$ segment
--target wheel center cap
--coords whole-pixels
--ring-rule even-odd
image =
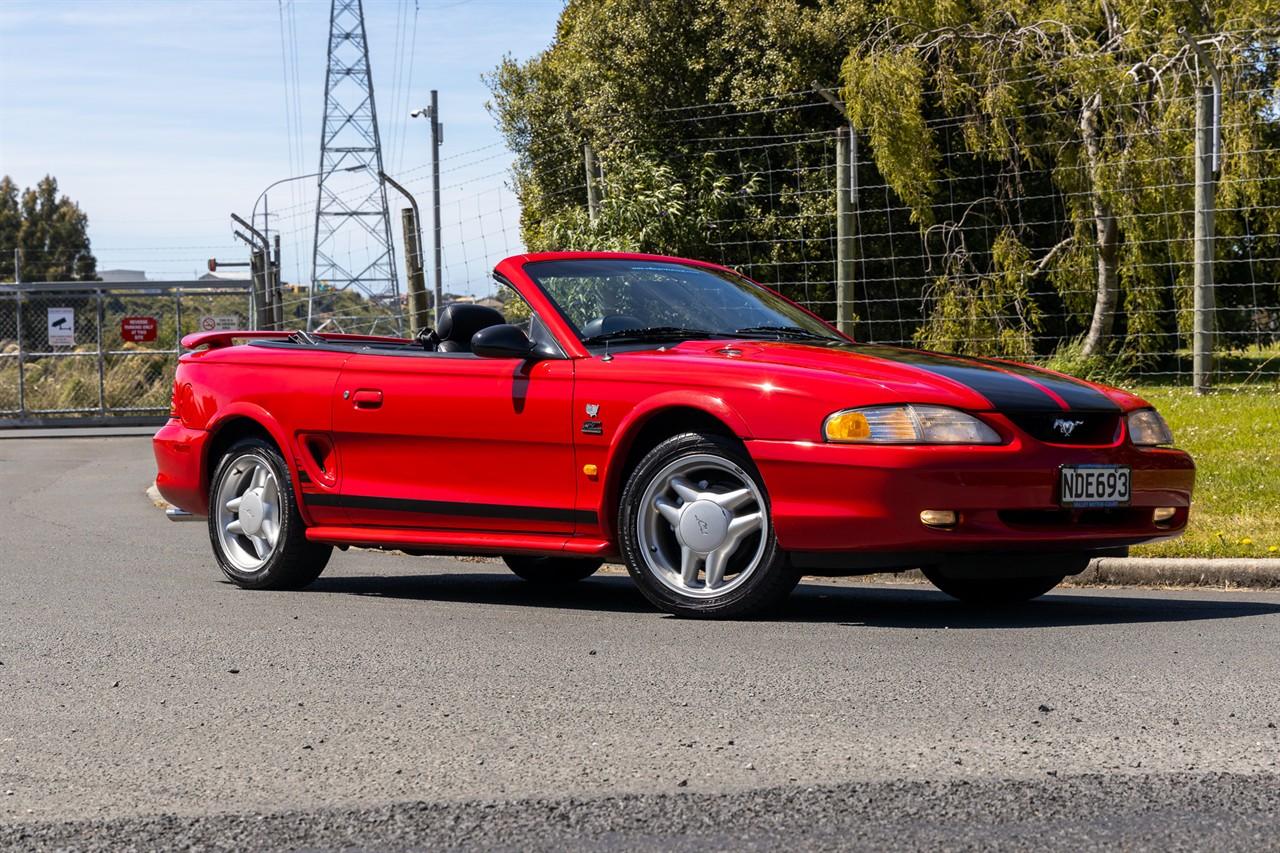
[[[247,535],[257,535],[261,528],[263,516],[263,506],[261,496],[256,492],[250,491],[242,497],[238,515],[239,520],[242,528]]]
[[[710,500],[699,500],[687,504],[681,511],[678,528],[680,539],[687,546],[700,553],[708,553],[719,547],[726,539],[730,518],[720,506]]]

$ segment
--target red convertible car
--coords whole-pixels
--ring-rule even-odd
[[[518,576],[543,584],[586,578],[608,559],[622,559],[645,596],[658,607],[681,615],[736,616],[758,612],[784,599],[802,574],[847,575],[920,567],[941,590],[968,602],[1026,601],[1047,591],[1099,555],[1123,554],[1129,545],[1180,535],[1187,522],[1195,469],[1156,410],[1132,394],[1021,364],[857,343],[785,298],[723,266],[669,257],[602,253],[546,253],[509,257],[494,270],[503,311],[471,303],[447,306],[432,331],[413,339],[293,332],[215,332],[188,336],[176,375],[171,417],[154,439],[159,488],[178,518],[206,518],[213,551],[223,573],[243,588],[298,588],[318,577],[335,546],[381,547],[416,554],[500,555]]]

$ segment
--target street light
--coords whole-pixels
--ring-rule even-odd
[[[384,172],[379,172],[379,177],[401,193],[411,203],[412,227],[404,222],[405,253],[410,325],[410,337],[416,337],[422,326],[428,319],[429,312],[423,278],[422,247],[422,237],[419,206],[417,200],[407,189]],[[439,308],[437,304],[436,315],[437,319]]]
[[[233,213],[233,218],[245,225],[247,230],[261,247],[263,282],[260,290],[255,273],[255,313],[260,310],[268,313],[268,325],[273,328],[283,323],[282,308],[279,299],[279,234],[276,239],[275,275],[276,281],[272,281],[271,247],[267,238],[269,227],[264,208],[264,228],[260,233],[256,227],[256,216],[258,205],[262,202],[269,190],[281,184],[297,180],[318,177],[328,173],[324,170],[311,173],[283,178],[273,182],[263,189],[254,204],[250,220],[246,223]],[[366,164],[361,164],[334,171],[354,172],[368,169]],[[250,239],[240,235],[248,243]]]
[[[256,224],[256,213],[258,205],[271,189],[281,184],[297,180],[318,177],[327,174],[324,170],[280,179],[268,185],[260,194],[253,207],[250,222]],[[332,171],[355,172],[369,169],[366,163]],[[263,234],[267,233],[269,229],[269,223],[264,221]]]

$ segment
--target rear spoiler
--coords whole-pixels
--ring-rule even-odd
[[[181,344],[184,349],[192,350],[204,347],[211,349],[225,348],[234,345],[237,340],[285,340],[294,332],[290,331],[255,331],[217,330],[206,332],[199,332],[187,335],[182,338]]]
[[[238,341],[261,340],[286,340],[299,333],[295,330],[263,330],[257,331],[235,330],[219,330],[189,334],[181,339],[183,349],[190,350],[201,348],[216,349],[234,346]],[[409,343],[409,338],[333,333],[313,333],[309,336],[325,341],[361,341],[391,343]]]

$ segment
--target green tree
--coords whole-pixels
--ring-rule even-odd
[[[96,260],[91,251],[88,233],[88,217],[77,204],[65,195],[59,196],[57,180],[48,175],[35,186],[20,193],[10,177],[5,176],[0,181],[0,280],[14,281],[15,275],[14,248],[18,250],[21,260],[21,277],[25,281],[96,280]]]
[[[628,248],[688,254],[746,267],[765,281],[804,278],[794,268],[809,263],[826,270],[811,277],[830,281],[829,236],[833,201],[828,191],[832,178],[811,165],[831,166],[830,135],[841,119],[832,107],[775,112],[734,108],[809,88],[815,78],[834,84],[839,64],[847,52],[856,15],[854,5],[779,0],[570,0],[561,16],[553,45],[523,64],[507,58],[487,79],[494,96],[490,108],[516,156],[515,183],[522,203],[522,237],[529,248]],[[593,223],[586,214],[582,144],[594,147],[603,171],[600,215]],[[779,168],[779,157],[802,156],[794,172]],[[785,135],[801,142],[783,147],[767,142]],[[806,219],[820,223],[805,234]],[[812,298],[830,299],[829,293],[810,293]],[[710,103],[720,105],[713,109],[689,109]]]
[[[493,95],[490,108],[514,153],[523,240],[531,249],[588,248],[673,252],[725,262],[827,312],[833,313],[834,157],[832,134],[842,117],[812,94],[812,82],[839,84],[861,141],[858,183],[877,192],[859,214],[858,309],[863,337],[909,339],[950,351],[1021,356],[1043,355],[1078,336],[1094,359],[1118,339],[1133,356],[1172,350],[1189,324],[1195,62],[1179,30],[1216,35],[1206,48],[1224,72],[1224,158],[1219,195],[1219,315],[1236,329],[1250,328],[1249,304],[1272,304],[1275,297],[1232,284],[1280,277],[1242,260],[1280,257],[1279,123],[1275,99],[1280,72],[1276,27],[1280,0],[1216,0],[1203,8],[1157,0],[965,0],[568,0],[551,46],[526,62],[504,61],[487,79]],[[587,141],[596,152],[603,172],[599,216],[588,217],[581,145]]]
[[[964,349],[963,341],[983,338],[977,327],[991,323],[987,314],[971,322],[956,310],[972,295],[1004,309],[1026,298],[1028,280],[1048,273],[1058,287],[1067,311],[1086,320],[1081,349],[1085,357],[1104,354],[1117,332],[1117,315],[1126,316],[1126,347],[1135,353],[1169,347],[1161,317],[1172,301],[1186,308],[1188,242],[1170,242],[1169,234],[1188,234],[1191,205],[1195,56],[1180,31],[1215,34],[1207,48],[1223,71],[1227,136],[1222,208],[1264,190],[1251,145],[1275,130],[1271,89],[1277,80],[1274,50],[1257,36],[1277,19],[1274,1],[1212,3],[1203,8],[1157,0],[1105,0],[1082,3],[1059,0],[971,0],[965,3],[888,0],[878,6],[882,22],[850,54],[843,67],[844,91],[856,125],[868,134],[879,169],[924,229],[955,227],[953,196],[940,206],[937,188],[957,185],[955,170],[982,165],[998,179],[993,194],[984,186],[966,197],[964,212],[997,224],[995,241],[980,252],[958,240],[947,245],[946,272],[936,281],[936,309],[917,337],[928,344]],[[1047,230],[1024,201],[1027,178],[1039,177],[1066,212]],[[1030,334],[1038,325],[1032,313],[1019,318]],[[1093,286],[1081,287],[1089,267]],[[954,156],[944,166],[942,146]],[[1182,266],[1170,282],[1166,271]]]

